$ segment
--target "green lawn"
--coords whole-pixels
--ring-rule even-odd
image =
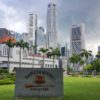
[[[100,78],[85,78],[71,77],[68,77],[64,78],[64,97],[62,98],[31,98],[29,99],[30,98],[20,99],[15,99],[18,100],[100,100]],[[14,97],[14,85],[0,85],[0,100],[15,100]]]

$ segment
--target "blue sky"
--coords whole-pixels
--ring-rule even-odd
[[[69,48],[70,34],[70,29],[72,24],[77,24],[84,23],[85,25],[85,35],[86,49],[91,50],[95,53],[97,52],[97,46],[100,45],[100,5],[100,0],[56,0],[57,6],[57,19],[58,37],[58,41],[63,45],[67,42]],[[47,6],[50,1],[53,1],[51,0],[0,0],[0,27],[4,27],[18,32],[27,32],[27,23],[28,13],[30,12],[34,12],[38,14],[38,26],[43,26],[45,29],[46,23],[46,18]]]

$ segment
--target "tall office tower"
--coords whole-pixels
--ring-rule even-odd
[[[32,13],[30,13],[29,16],[28,27],[29,39],[29,43],[33,45],[35,45],[36,41],[36,37],[37,23],[37,15]]]
[[[31,47],[31,45],[36,45],[36,37],[37,23],[37,15],[33,13],[31,13],[29,14],[28,27],[28,32],[29,34],[28,39],[30,47]],[[36,49],[35,52],[36,54]],[[30,48],[30,49],[31,49],[32,48]]]
[[[65,46],[61,47],[61,56],[63,57],[67,57],[67,43]]]
[[[37,36],[36,34],[37,38],[36,40],[37,48],[38,53],[40,49],[41,48],[46,48],[46,37],[45,32],[43,27],[38,27],[37,30]]]
[[[48,4],[47,13],[46,26],[47,30],[46,28],[47,38],[48,49],[50,47],[56,48],[57,46],[57,29],[56,16],[57,16],[56,12],[57,14],[56,9],[56,4],[53,0],[52,2]]]
[[[22,38],[24,42],[28,42],[28,33],[22,33]]]
[[[85,37],[84,39],[85,29],[84,24],[80,24],[82,25],[72,25],[71,32],[71,36],[70,40],[71,46],[70,44],[71,48],[70,46],[71,50],[71,55],[75,53],[78,54],[81,52],[81,49],[85,49]]]

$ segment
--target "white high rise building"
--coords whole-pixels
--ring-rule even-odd
[[[31,45],[35,45],[36,41],[36,37],[37,23],[37,15],[33,13],[30,13],[29,15],[28,26],[29,40],[29,44]]]
[[[71,36],[70,40],[71,46],[70,44],[71,48],[70,46],[71,51],[71,55],[75,53],[78,54],[80,53],[82,49],[85,49],[85,38],[84,37],[85,33],[85,29],[84,24],[80,24],[82,25],[72,25],[71,32]]]
[[[33,54],[34,51],[35,55],[37,53],[37,49],[36,48],[33,52],[32,45],[36,45],[36,39],[37,25],[37,14],[33,13],[31,13],[29,14],[28,25],[28,42],[30,46],[29,51],[30,54]]]
[[[51,47],[56,48],[57,46],[57,27],[56,18],[57,14],[56,9],[56,4],[53,0],[52,2],[48,4],[47,13],[46,26],[47,30],[46,28],[47,36],[47,40],[48,48]]]

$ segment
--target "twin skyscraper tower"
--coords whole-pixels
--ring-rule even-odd
[[[57,38],[57,9],[55,1],[53,0],[53,1],[49,3],[47,8],[46,23],[46,30],[45,32],[43,28],[38,28],[37,25],[37,14],[33,13],[30,13],[29,16],[28,26],[29,40],[28,39],[29,43],[29,44],[33,45],[37,45],[38,48],[39,46],[37,41],[39,40],[40,42],[44,42],[42,43],[44,44],[39,47],[47,48],[51,47],[56,48],[58,43]],[[72,25],[71,31],[70,44],[70,48],[71,54],[75,53],[79,54],[81,51],[81,49],[85,49],[85,40],[84,36],[85,30],[84,24],[80,24],[82,25]],[[46,33],[46,34],[43,34],[43,32]],[[44,37],[42,36],[44,35]]]
[[[45,40],[46,44],[45,47],[47,48],[51,47],[56,48],[57,46],[57,25],[56,16],[57,18],[56,3],[53,1],[49,3],[47,9],[46,24],[46,30],[45,34],[46,32],[45,37],[46,37]],[[33,13],[30,13],[29,16],[28,26],[29,40],[29,44],[36,45],[38,46],[36,40],[37,42],[37,14]]]

